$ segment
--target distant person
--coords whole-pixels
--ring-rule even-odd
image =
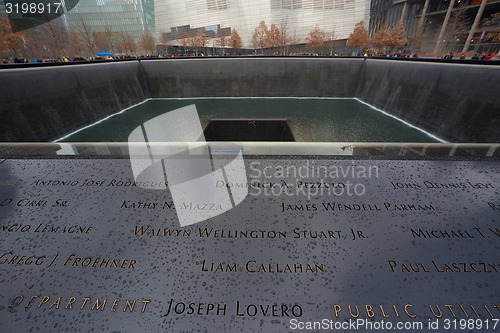
[[[465,60],[465,58],[466,58],[464,53],[462,53],[460,57],[460,60]]]
[[[485,60],[486,57],[486,53],[484,51],[480,59],[481,60]]]
[[[476,52],[471,59],[472,60],[479,60],[479,56]]]
[[[492,56],[492,55],[490,52],[485,58],[484,60],[491,60]]]

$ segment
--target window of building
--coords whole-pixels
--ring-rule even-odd
[[[271,0],[271,9],[297,9],[302,8],[302,0]]]
[[[230,8],[230,0],[207,0],[207,6],[208,10],[225,10],[229,8]]]

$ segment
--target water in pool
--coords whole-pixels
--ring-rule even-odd
[[[305,142],[438,142],[437,138],[379,111],[355,99],[316,98],[196,98],[194,99],[152,99],[70,135],[59,140],[65,142],[126,142],[130,133],[139,125],[157,116],[184,106],[195,104],[203,129],[213,119],[286,119],[296,141]]]

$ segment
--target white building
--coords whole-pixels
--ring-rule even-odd
[[[221,29],[227,33],[236,28],[242,40],[243,47],[252,48],[251,42],[255,29],[263,19],[269,28],[273,22],[280,29],[286,28],[288,36],[296,43],[303,43],[306,36],[316,25],[331,37],[334,33],[334,39],[346,39],[354,29],[355,23],[363,20],[368,28],[370,1],[366,0],[155,0],[155,12],[156,32],[157,40],[161,42],[161,35],[164,34],[166,40],[171,40],[170,44],[179,44],[174,41],[179,38],[177,32],[182,30],[197,31],[204,29],[208,37],[213,37]]]

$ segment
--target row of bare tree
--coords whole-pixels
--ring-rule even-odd
[[[219,48],[224,54],[228,47],[234,51],[242,46],[242,41],[236,29],[233,29],[230,35],[221,30],[214,38],[208,38],[203,30],[196,31],[191,30],[179,31],[173,41],[168,39],[168,34],[162,33],[160,37],[160,44],[168,46],[174,43],[181,46],[185,55],[189,52],[197,56],[208,47]],[[261,21],[255,29],[251,42],[254,49],[259,50],[261,54],[264,54],[264,49],[270,49],[274,52],[284,55],[288,53],[288,46],[301,43],[301,40],[297,38],[296,34],[290,35],[288,29],[287,24],[282,24],[279,29],[274,23],[269,28],[265,21]],[[309,34],[306,38],[306,42],[309,47],[322,50],[326,42],[335,40],[335,32],[328,34],[324,32],[316,26]]]
[[[95,57],[98,52],[105,51],[112,53],[135,55],[139,52],[150,54],[154,53],[156,49],[155,40],[149,32],[143,33],[141,40],[137,43],[130,34],[125,32],[113,32],[111,27],[106,27],[104,31],[99,32],[95,31],[84,20],[80,20],[79,24],[66,30],[61,21],[57,19],[48,22],[36,28],[24,31],[13,33],[10,24],[6,15],[0,15],[0,56],[7,57],[40,58],[61,58],[66,56],[77,57]]]
[[[376,32],[370,40],[368,36],[368,32],[364,27],[363,21],[357,23],[354,30],[349,36],[347,44],[355,48],[366,48],[370,46],[380,49],[387,48],[393,49],[407,45],[410,49],[415,52],[420,49],[424,41],[425,36],[422,30],[423,27],[419,26],[413,34],[407,37],[403,23],[401,20],[391,29],[384,27]],[[450,18],[443,34],[441,38],[444,40],[444,53],[448,52],[450,45],[455,44],[463,43],[470,30],[470,20],[463,9],[454,13]],[[481,25],[480,30],[482,37],[479,42],[488,43],[500,43],[500,12],[497,13],[484,20]]]
[[[357,22],[354,30],[350,35],[347,42],[347,45],[357,48],[365,48],[369,45],[378,48],[390,47],[392,49],[406,45],[408,41],[402,21],[397,22],[393,29],[389,29],[383,28],[375,33],[371,40],[369,40],[369,35],[367,30],[364,26],[364,21]]]
[[[278,50],[279,55],[287,55],[289,46],[298,44],[302,42],[297,36],[296,33],[290,35],[287,23],[283,23],[279,28],[274,24],[271,24],[269,29],[265,21],[261,21],[254,31],[252,39],[252,45],[254,49],[260,49],[261,54],[264,54],[264,49]],[[323,53],[325,44],[336,39],[335,28],[329,33],[323,31],[317,26],[315,26],[305,39],[306,45],[311,48],[320,53]],[[333,49],[332,47],[329,53],[332,53]]]
[[[209,47],[215,48],[217,47],[222,49],[222,53],[226,53],[226,47],[230,47],[234,51],[237,49],[242,47],[242,41],[236,29],[233,29],[229,37],[224,31],[220,31],[214,38],[208,38],[204,30],[200,29],[196,32],[185,30],[179,32],[176,41],[182,48],[184,56],[190,51],[197,56],[201,53],[205,53],[206,48]],[[160,43],[163,45],[168,46],[172,45],[173,40],[166,39],[166,34],[162,33],[160,37]]]

